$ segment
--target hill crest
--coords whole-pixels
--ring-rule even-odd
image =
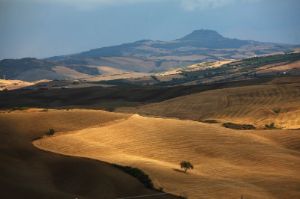
[[[34,81],[42,79],[77,79],[88,76],[98,76],[106,72],[100,69],[104,66],[128,72],[136,72],[149,73],[166,71],[174,68],[183,67],[203,62],[208,62],[233,59],[238,60],[255,56],[267,55],[277,53],[281,53],[293,51],[297,46],[281,44],[277,44],[235,39],[227,38],[215,31],[202,29],[196,30],[182,38],[170,41],[164,41],[144,40],[108,47],[99,48],[75,54],[69,55],[57,56],[44,59],[25,58],[23,59],[7,59],[0,61],[0,76],[5,76],[10,79],[18,79],[26,81]],[[57,67],[66,69],[57,71]]]

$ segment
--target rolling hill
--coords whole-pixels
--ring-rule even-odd
[[[132,166],[140,168],[148,173],[157,187],[161,187],[168,192],[194,199],[205,198],[209,199],[218,198],[240,198],[242,194],[244,198],[263,199],[275,199],[284,198],[297,199],[300,195],[299,189],[300,183],[299,173],[300,169],[300,142],[299,131],[281,131],[275,130],[263,131],[253,130],[248,132],[228,129],[215,124],[207,124],[193,121],[163,118],[142,117],[136,114],[121,121],[116,121],[104,126],[68,132],[61,132],[56,135],[34,141],[34,145],[40,149],[56,153],[102,160],[112,163]],[[192,162],[195,168],[187,174],[183,173],[178,166],[181,160],[187,160]]]
[[[161,80],[152,85],[143,85],[139,79],[136,83],[117,81],[109,86],[103,86],[104,82],[91,82],[71,81],[72,87],[68,87],[69,81],[53,81],[38,89],[23,89],[0,92],[0,135],[1,151],[0,156],[1,166],[0,184],[4,189],[3,196],[9,198],[100,198],[111,199],[160,193],[146,188],[138,180],[116,168],[112,164],[135,167],[143,170],[149,175],[156,187],[170,193],[191,199],[208,198],[232,198],[279,199],[283,198],[298,199],[300,195],[299,189],[300,183],[300,139],[299,135],[300,119],[300,81],[297,73],[299,66],[298,54],[294,53],[222,63],[196,64],[178,72],[185,74],[186,81],[173,84],[162,84]],[[178,167],[181,160],[191,161],[196,168],[186,174]],[[223,77],[225,81],[218,81],[207,84],[193,84],[189,82],[200,80],[202,75],[206,78]],[[155,199],[173,199],[172,194],[151,197]],[[244,125],[252,125],[253,129],[243,130],[231,128]],[[205,76],[203,71],[211,70],[217,74],[212,77]],[[56,107],[60,110],[46,109],[34,109],[25,107]],[[111,112],[96,110],[78,109],[84,107],[110,110]],[[56,132],[53,136],[45,136],[51,127]],[[74,87],[83,84],[91,84],[86,87]]]
[[[300,81],[298,77],[293,78],[280,78],[257,85],[252,85],[229,88],[225,88],[206,91],[183,96],[156,103],[153,103],[137,107],[129,108],[120,108],[117,110],[122,111],[137,112],[141,114],[188,119],[200,121],[209,120],[216,120],[220,122],[232,122],[240,124],[251,124],[259,128],[265,128],[265,126],[273,123],[277,128],[292,129],[300,129]]]
[[[150,195],[160,193],[156,191],[148,189],[135,178],[129,175],[109,164],[99,161],[95,161],[84,158],[77,158],[48,153],[39,150],[31,144],[32,140],[42,137],[51,127],[57,131],[68,131],[77,130],[104,125],[114,121],[126,119],[129,115],[123,114],[108,113],[103,111],[81,110],[57,110],[35,109],[27,109],[29,110],[8,111],[0,111],[0,163],[0,186],[1,198],[41,198],[45,199],[62,198],[69,198],[92,199],[94,198],[113,199],[139,195]],[[176,197],[166,194],[164,195],[152,197],[154,199],[175,199]]]
[[[229,82],[252,80],[257,80],[266,78],[287,77],[295,77],[300,76],[300,53],[286,53],[284,54],[280,54],[249,58],[240,60],[227,60],[211,62],[203,62],[184,67],[177,68],[160,73],[156,73],[149,75],[145,75],[141,77],[122,79],[107,80],[105,83],[115,85],[125,84],[140,85],[170,86],[187,85],[199,85],[204,86],[204,85]]]

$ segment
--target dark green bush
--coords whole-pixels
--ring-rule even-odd
[[[201,121],[205,123],[209,123],[214,124],[219,122],[216,120],[209,119],[207,120],[206,120]]]
[[[271,124],[266,124],[265,127],[267,129],[276,129],[276,127],[274,123],[269,123]]]
[[[179,199],[189,199],[187,197],[183,196],[179,196]]]
[[[145,185],[145,187],[152,189],[154,189],[154,186],[152,181],[148,175],[146,174],[141,170],[140,169],[127,166],[122,166],[113,164],[115,165],[112,165],[119,169],[138,179],[139,181]]]
[[[55,134],[55,130],[53,129],[49,129],[46,133],[47,136],[53,136]]]
[[[227,122],[229,123],[224,123],[223,126],[227,128],[241,130],[251,130],[256,129],[256,127],[250,124],[238,124]]]
[[[114,112],[115,110],[115,108],[113,107],[107,107],[105,110],[109,112]]]
[[[281,111],[281,109],[279,108],[274,108],[273,111],[274,113],[279,114]]]

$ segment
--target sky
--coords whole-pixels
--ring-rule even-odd
[[[212,29],[227,37],[279,43],[300,44],[300,1],[296,0],[0,0],[0,59],[9,58],[35,57],[39,58],[76,53],[96,48],[135,41],[143,39],[164,40],[172,40],[183,36],[197,29]]]

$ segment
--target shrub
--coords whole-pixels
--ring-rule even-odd
[[[207,119],[209,120],[204,120],[201,122],[208,123],[215,124],[219,122],[217,120]]]
[[[107,106],[106,111],[110,112],[114,112],[115,110],[115,108],[113,107],[108,107]]]
[[[29,107],[14,107],[10,109],[9,112],[14,111],[21,111],[29,109]]]
[[[139,181],[145,185],[145,187],[152,189],[154,189],[154,186],[152,181],[148,175],[146,174],[141,170],[140,169],[127,166],[122,166],[114,164],[113,166],[114,166],[119,169],[138,179]]]
[[[55,130],[53,129],[49,129],[46,133],[47,136],[53,136],[55,134]]]
[[[281,111],[281,109],[279,108],[274,108],[273,111],[274,113],[279,114]]]
[[[266,124],[265,127],[267,129],[276,129],[276,127],[274,123],[269,123],[271,124]]]
[[[187,197],[183,196],[179,196],[179,199],[187,199]]]
[[[251,130],[256,129],[256,127],[250,124],[238,124],[227,122],[229,123],[224,123],[223,126],[227,128],[233,129],[244,130]]]

